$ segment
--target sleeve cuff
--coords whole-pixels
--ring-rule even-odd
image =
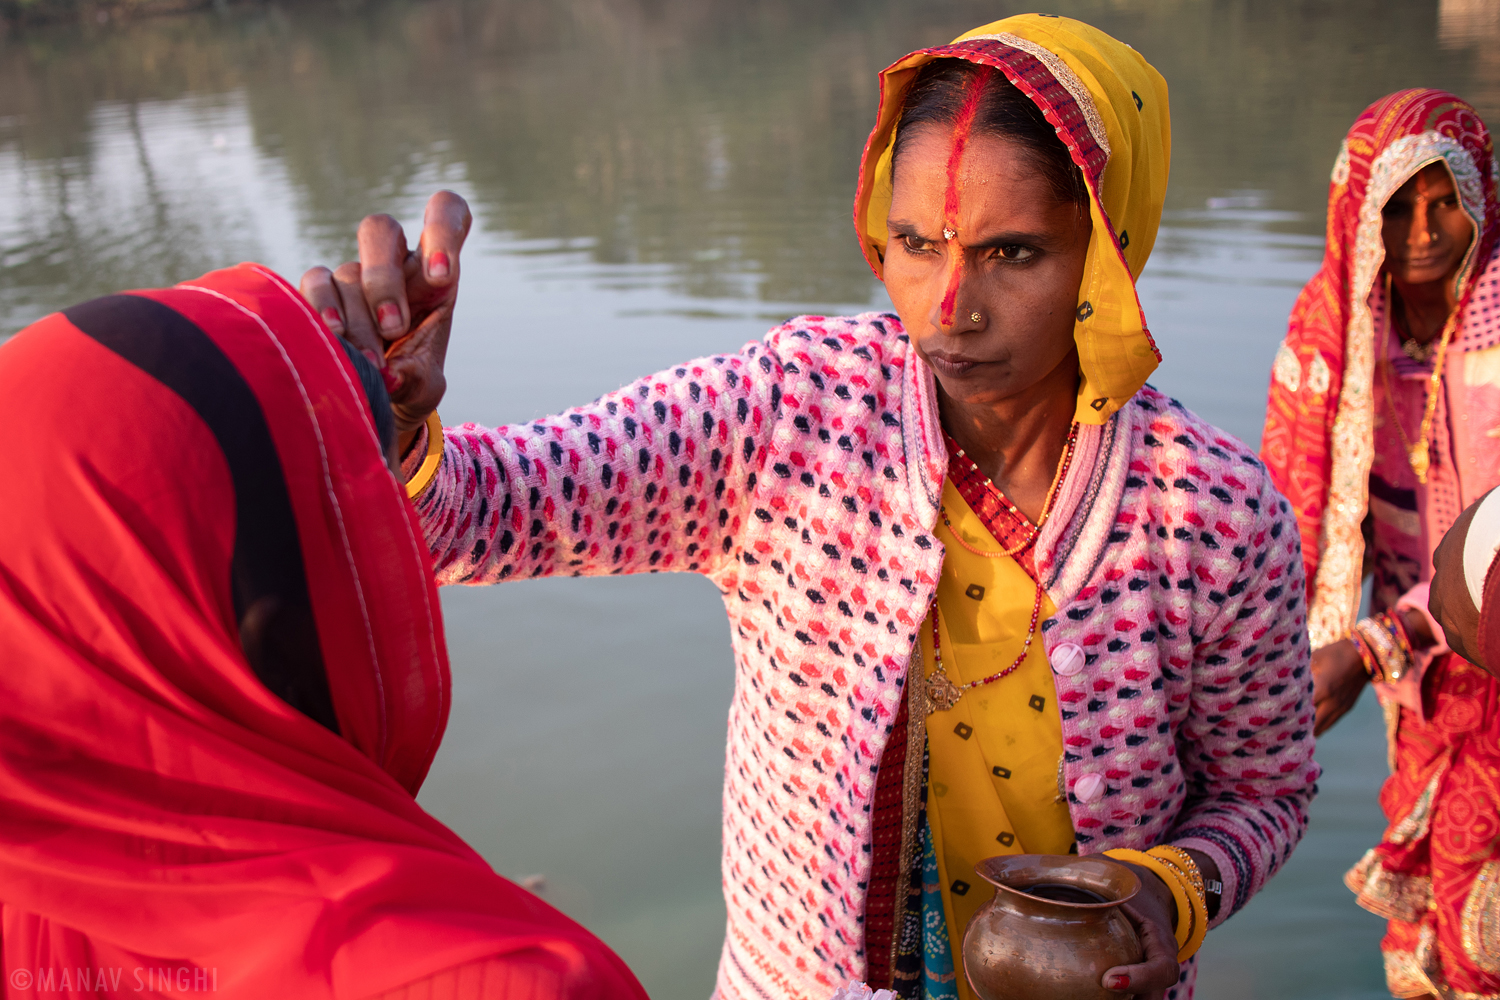
[[[1244,878],[1235,860],[1230,854],[1214,841],[1199,835],[1170,841],[1173,846],[1198,851],[1210,857],[1219,869],[1219,880],[1223,887],[1219,911],[1209,923],[1210,930],[1220,925],[1240,907],[1236,902],[1240,899]]]

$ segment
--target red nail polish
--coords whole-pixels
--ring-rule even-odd
[[[1121,975],[1112,976],[1107,985],[1109,989],[1116,990],[1122,990],[1128,988],[1130,984],[1129,976]]]
[[[431,255],[428,262],[428,272],[431,277],[441,279],[448,277],[450,270],[450,264],[448,256],[444,251],[438,251]]]
[[[320,310],[320,314],[329,328],[333,331],[337,332],[343,329],[343,321],[337,309],[331,307]]]
[[[392,394],[401,386],[402,382],[400,376],[394,373],[389,367],[381,368],[381,372],[388,394]]]
[[[385,368],[383,359],[375,350],[366,348],[359,352],[364,355],[377,369],[381,369]]]
[[[377,319],[382,330],[388,332],[396,332],[400,330],[402,325],[400,308],[394,303],[388,302],[380,305],[377,310]]]

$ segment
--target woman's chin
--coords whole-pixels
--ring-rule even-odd
[[[993,405],[1018,394],[1022,389],[1015,378],[1004,375],[997,376],[1000,366],[994,363],[971,366],[970,370],[960,375],[946,375],[933,366],[938,386],[946,397],[955,402],[970,405]]]
[[[1393,269],[1393,276],[1398,283],[1409,286],[1419,286],[1437,283],[1451,278],[1456,266],[1445,261],[1425,266],[1409,266]]]

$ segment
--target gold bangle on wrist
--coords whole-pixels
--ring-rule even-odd
[[[434,409],[426,419],[427,448],[422,462],[413,476],[406,484],[407,498],[415,498],[426,488],[434,477],[441,463],[444,445],[443,427],[439,414]]]
[[[1156,874],[1173,896],[1177,910],[1177,917],[1174,934],[1178,948],[1179,962],[1185,960],[1184,950],[1190,943],[1194,925],[1194,910],[1192,904],[1192,894],[1184,878],[1179,876],[1164,860],[1147,853],[1130,849],[1112,849],[1104,852],[1106,857],[1144,867]]]
[[[1170,845],[1159,845],[1149,850],[1147,855],[1165,863],[1175,876],[1183,882],[1188,893],[1192,918],[1184,940],[1179,938],[1178,962],[1185,961],[1199,949],[1206,935],[1208,922],[1206,886],[1203,876],[1196,863],[1184,849]]]
[[[1160,845],[1150,849],[1147,853],[1181,869],[1195,892],[1201,894],[1205,893],[1205,882],[1198,865],[1186,850],[1172,845]]]

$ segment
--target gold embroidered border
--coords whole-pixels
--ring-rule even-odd
[[[1037,43],[1011,33],[995,33],[963,37],[962,42],[977,40],[994,40],[1027,53],[1038,59],[1073,98],[1080,108],[1093,139],[1104,153],[1107,161],[1112,152],[1105,125],[1091,94],[1078,76],[1061,57]]]
[[[1437,791],[1446,772],[1446,767],[1440,767],[1431,779],[1408,814],[1392,826],[1385,839],[1392,843],[1403,844],[1422,839],[1429,831],[1432,807]]]
[[[1489,974],[1500,974],[1500,862],[1490,861],[1483,865],[1471,888],[1462,911],[1461,926],[1461,938],[1464,951],[1476,967]]]
[[[1413,952],[1388,950],[1383,952],[1384,966],[1388,989],[1392,996],[1401,1000],[1431,996],[1437,991],[1426,975]]]
[[[1401,704],[1394,699],[1390,699],[1381,705],[1387,738],[1387,761],[1389,770],[1393,775],[1397,769],[1397,761],[1396,757],[1400,724]]]
[[[1372,163],[1368,188],[1360,208],[1355,240],[1343,380],[1333,426],[1329,491],[1323,521],[1313,597],[1308,608],[1309,639],[1314,650],[1338,639],[1355,620],[1359,604],[1363,550],[1361,523],[1366,512],[1368,476],[1373,457],[1374,329],[1369,299],[1384,258],[1381,211],[1389,197],[1416,172],[1433,162],[1444,162],[1452,174],[1464,208],[1479,233],[1484,216],[1481,178],[1468,153],[1454,140],[1433,130],[1394,141]],[[1458,277],[1459,288],[1467,281],[1478,239],[1473,240]]]
[[[1431,992],[1443,1000],[1500,1000],[1500,993],[1477,993],[1454,989],[1449,986],[1441,968],[1441,960],[1435,945],[1435,932],[1433,926],[1427,925],[1420,928],[1418,945],[1414,957],[1415,961],[1427,978]]]
[[[924,659],[919,640],[914,646],[907,670],[906,688],[908,717],[906,756],[903,777],[901,842],[899,852],[899,867],[895,887],[893,929],[890,956],[893,970],[902,932],[912,869],[915,863],[920,833],[917,823],[922,787],[922,764],[926,743],[925,722],[927,711]]]
[[[1358,905],[1370,912],[1387,919],[1416,922],[1432,908],[1433,896],[1431,878],[1424,876],[1415,876],[1392,872],[1385,869],[1372,848],[1344,877],[1345,884],[1356,894]]]

